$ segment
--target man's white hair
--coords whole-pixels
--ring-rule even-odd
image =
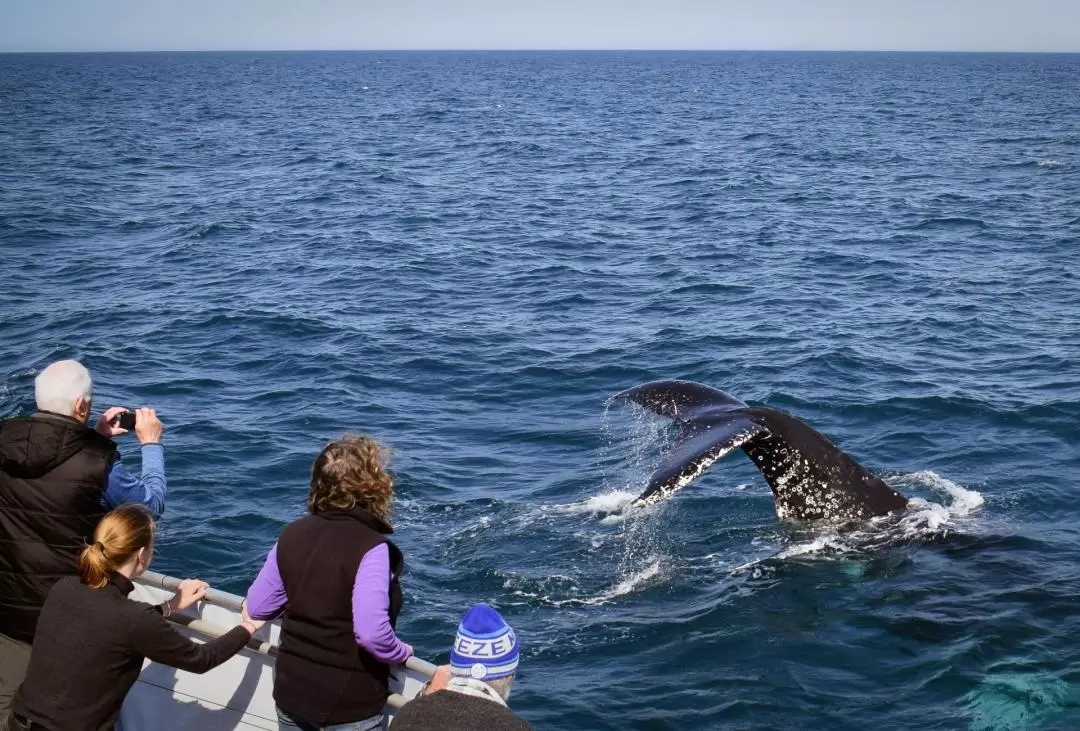
[[[67,416],[75,416],[75,402],[80,396],[89,402],[92,398],[92,381],[88,370],[76,360],[63,360],[49,364],[35,379],[35,396],[37,409]]]
[[[510,695],[512,684],[515,676],[512,674],[509,676],[485,681],[504,701],[508,701]]]

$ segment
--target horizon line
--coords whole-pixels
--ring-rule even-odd
[[[158,53],[525,53],[764,53],[895,53],[992,54],[1075,55],[1080,54],[1080,50],[1017,50],[973,49],[919,49],[897,48],[868,49],[846,48],[803,49],[795,48],[221,48],[162,48],[158,49],[96,49],[0,50],[1,55],[117,54]]]

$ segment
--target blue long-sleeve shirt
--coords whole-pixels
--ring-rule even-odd
[[[164,449],[159,443],[141,445],[142,468],[141,477],[134,476],[127,470],[118,457],[113,463],[107,473],[106,488],[101,499],[106,507],[112,509],[124,504],[133,502],[145,505],[157,520],[165,510],[166,487],[167,488],[164,465]]]

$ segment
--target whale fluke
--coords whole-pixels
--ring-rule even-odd
[[[691,381],[675,380],[661,380],[647,383],[627,389],[614,395],[612,399],[630,401],[658,414],[677,421],[687,421],[701,417],[713,411],[726,411],[748,408],[747,404],[724,391]]]
[[[814,429],[787,413],[770,408],[750,406],[726,392],[689,381],[667,380],[643,384],[616,394],[613,399],[630,401],[676,422],[680,430],[635,505],[650,505],[666,498],[701,475],[711,464],[741,447],[767,480],[774,495],[777,514],[781,520],[860,520],[904,509],[908,501]]]

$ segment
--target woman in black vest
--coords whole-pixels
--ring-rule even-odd
[[[389,666],[404,662],[412,653],[412,648],[397,638],[394,628],[402,602],[398,578],[403,567],[402,553],[385,536],[393,531],[388,522],[392,505],[392,477],[386,470],[386,452],[373,438],[347,436],[326,446],[313,464],[308,504],[309,514],[286,527],[247,594],[247,607],[252,617],[267,619],[283,616],[281,642],[275,666],[274,696],[281,726],[306,731],[368,731],[382,727],[382,711],[389,693]]]
[[[145,658],[190,672],[203,673],[221,664],[240,651],[263,622],[250,620],[245,613],[242,623],[221,637],[199,645],[178,632],[165,617],[194,604],[206,594],[207,584],[196,580],[183,581],[174,599],[157,606],[129,600],[127,596],[134,588],[131,579],[147,571],[153,555],[154,521],[147,507],[130,503],[105,514],[94,533],[95,543],[84,550],[79,559],[80,577],[64,577],[51,589],[40,615],[26,678],[15,694],[8,723],[8,731],[105,731],[113,728],[124,699],[140,673]]]

